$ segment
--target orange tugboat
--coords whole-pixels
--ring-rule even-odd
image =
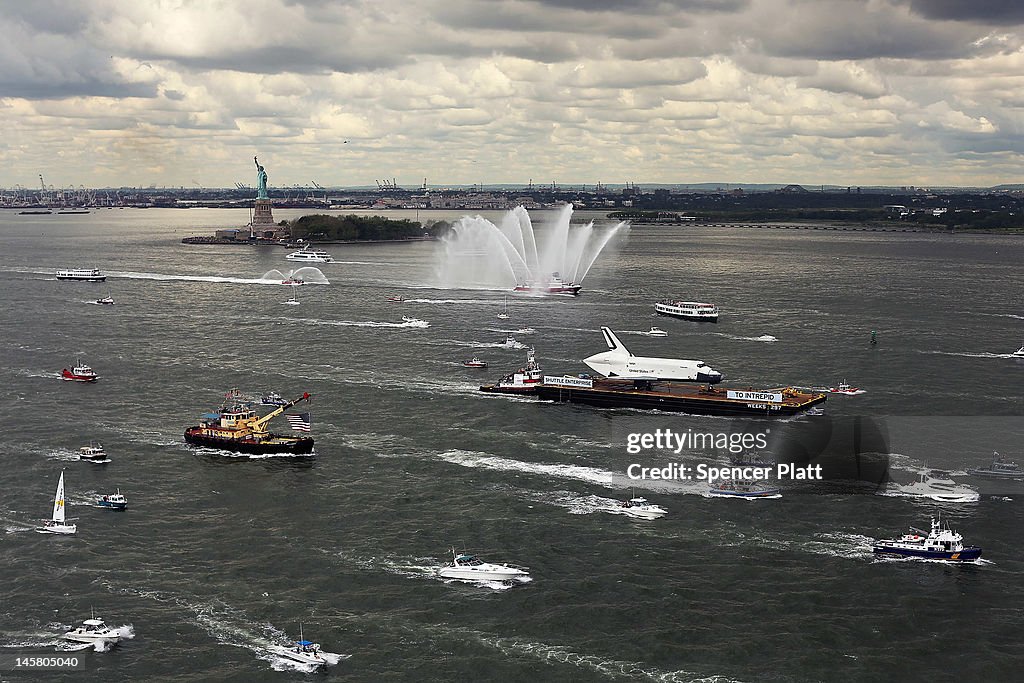
[[[265,416],[258,416],[251,402],[243,400],[239,392],[233,390],[227,394],[225,401],[218,412],[205,414],[200,425],[185,429],[184,438],[189,445],[219,449],[253,455],[280,454],[306,455],[312,452],[314,441],[311,437],[283,436],[270,433],[266,427],[272,419],[302,401],[311,399],[310,394],[305,393],[299,398],[285,403]]]

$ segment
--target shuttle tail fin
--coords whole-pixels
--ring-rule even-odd
[[[606,327],[602,327],[601,330],[603,334],[610,351],[613,355],[617,356],[628,357],[633,355],[621,342],[610,328]]]

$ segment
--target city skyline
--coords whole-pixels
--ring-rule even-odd
[[[701,183],[985,187],[1018,182],[1024,129],[1024,7],[1013,1],[899,0],[695,0],[620,2],[601,0],[334,2],[193,3],[96,1],[84,3],[37,2],[6,6],[0,24],[8,40],[0,52],[0,106],[5,112],[0,187],[38,187],[38,175],[56,187],[227,187],[255,182],[253,154],[266,166],[270,185],[372,186],[377,178],[396,179],[401,186],[494,184]]]

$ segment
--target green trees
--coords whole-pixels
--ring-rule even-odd
[[[290,223],[292,239],[302,239],[316,241],[398,240],[423,237],[425,232],[420,223],[406,219],[396,220],[378,216],[358,216],[354,215],[336,216],[316,214],[301,217]]]

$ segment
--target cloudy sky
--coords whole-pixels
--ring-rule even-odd
[[[0,54],[0,187],[37,186],[39,173],[53,186],[229,186],[255,183],[254,153],[266,167],[272,188],[316,182],[328,186],[374,185],[375,179],[396,177],[400,185],[474,183],[750,182],[984,186],[1022,180],[1024,139],[1024,0],[435,0],[65,1],[3,2]]]

